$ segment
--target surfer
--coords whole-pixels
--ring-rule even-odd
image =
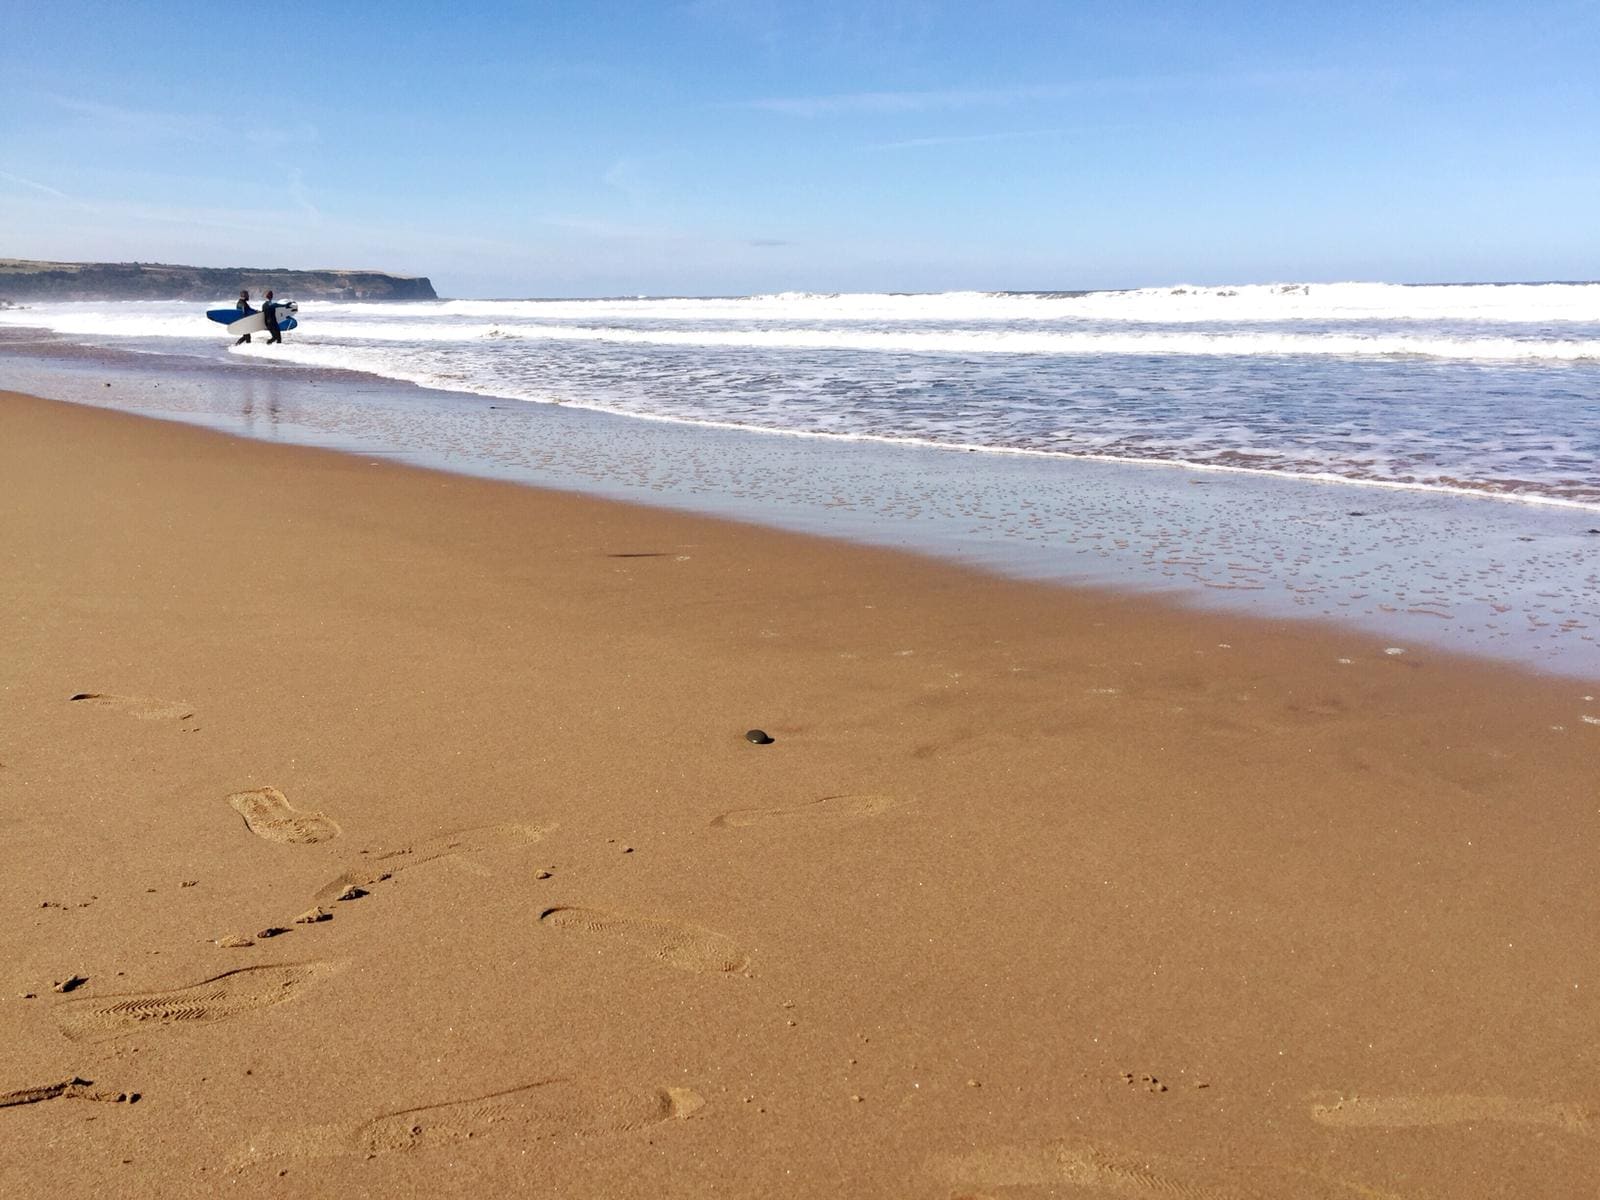
[[[277,315],[278,304],[273,299],[273,290],[268,290],[265,294],[262,310],[264,316],[267,329],[270,334],[268,344],[282,343],[281,331]]]
[[[249,315],[254,312],[249,303],[249,291],[241,290],[236,307],[241,316]],[[236,340],[235,345],[250,343],[252,339],[250,333],[244,333]]]

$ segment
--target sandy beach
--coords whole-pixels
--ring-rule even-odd
[[[1002,580],[931,559],[300,447],[269,445],[145,418],[0,392],[0,847],[0,1029],[0,1194],[672,1197],[1581,1197],[1600,1191],[1595,833],[1600,814],[1600,686],[1401,646],[1328,625],[1203,614],[1128,595]]]

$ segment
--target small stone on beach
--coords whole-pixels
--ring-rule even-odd
[[[54,990],[59,993],[67,993],[73,991],[87,982],[87,978],[76,975],[72,975],[63,980],[54,981],[52,985]]]
[[[750,729],[745,735],[746,740],[755,745],[765,745],[770,744],[775,740],[764,731],[759,729]]]

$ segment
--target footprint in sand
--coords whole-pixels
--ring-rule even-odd
[[[1560,1102],[1459,1094],[1431,1096],[1351,1097],[1313,1104],[1311,1115],[1316,1122],[1333,1127],[1391,1129],[1489,1122],[1547,1128],[1590,1139],[1600,1136],[1600,1114],[1585,1106]]]
[[[846,819],[875,816],[899,806],[903,802],[891,796],[876,794],[856,794],[826,797],[793,807],[736,809],[722,814],[711,821],[711,827],[743,827],[779,819]]]
[[[749,956],[737,944],[719,933],[676,920],[626,915],[580,907],[553,907],[540,912],[539,921],[546,926],[615,938],[648,952],[651,956],[681,970],[705,973],[723,973],[739,971],[749,964]]]
[[[107,707],[123,711],[141,720],[182,720],[194,715],[192,708],[184,701],[167,701],[145,697],[92,693],[78,693],[70,696],[69,701],[100,707]]]
[[[1303,1171],[1250,1168],[1232,1172],[1212,1164],[1200,1165],[1142,1153],[1109,1151],[1083,1143],[1063,1140],[1039,1144],[998,1148],[963,1154],[937,1156],[929,1161],[928,1171],[954,1189],[953,1196],[967,1200],[1004,1190],[1008,1195],[1057,1195],[1063,1186],[1097,1195],[1174,1200],[1278,1200],[1291,1196],[1306,1200],[1399,1200],[1392,1193],[1340,1180],[1332,1180]]]
[[[75,1099],[109,1103],[135,1103],[141,1098],[138,1092],[119,1092],[94,1088],[92,1081],[75,1077],[71,1079],[39,1087],[20,1089],[0,1094],[0,1108],[27,1105],[57,1099]]]
[[[188,987],[162,991],[107,996],[63,1003],[55,1009],[62,1033],[72,1041],[101,1041],[157,1026],[221,1021],[294,999],[306,986],[338,969],[334,965],[317,962],[240,968]]]
[[[340,835],[339,825],[322,813],[301,811],[292,807],[282,793],[270,786],[229,795],[226,800],[243,818],[251,832],[269,841],[287,844],[312,844],[330,840]]]
[[[348,869],[317,890],[312,899],[318,905],[359,898],[373,886],[386,881],[402,871],[455,855],[537,843],[555,829],[555,825],[502,824],[471,828],[429,838],[413,844],[371,856],[364,862]]]
[[[671,1119],[689,1119],[705,1104],[699,1094],[688,1088],[643,1088],[611,1092],[596,1091],[568,1079],[552,1079],[466,1100],[453,1101],[388,1113],[356,1127],[315,1126],[284,1134],[259,1136],[233,1163],[234,1171],[281,1158],[315,1159],[349,1155],[371,1156],[450,1145],[489,1134],[514,1134],[523,1140],[560,1136],[588,1136],[627,1133]]]

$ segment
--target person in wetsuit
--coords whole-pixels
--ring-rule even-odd
[[[241,317],[251,314],[256,311],[249,306],[249,291],[241,290],[236,307]],[[245,333],[238,338],[234,344],[236,345],[252,342],[251,334]]]
[[[273,290],[268,290],[265,294],[262,310],[264,315],[267,329],[270,334],[268,344],[282,343],[281,331],[277,315],[278,303],[273,300]]]

